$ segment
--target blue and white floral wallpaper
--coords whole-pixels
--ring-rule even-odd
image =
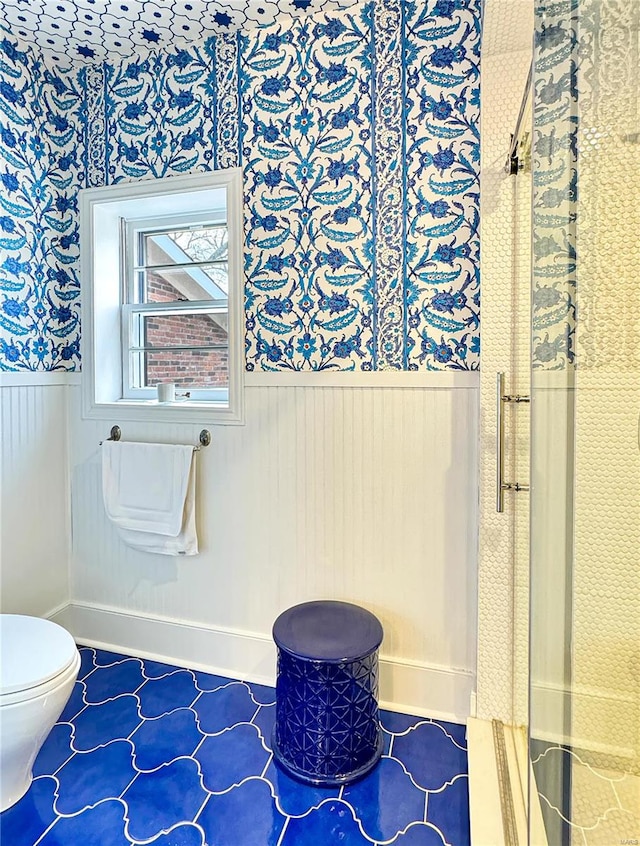
[[[375,141],[372,130],[373,23],[370,5],[363,14],[349,13],[341,17],[307,19],[289,29],[259,32],[241,39],[242,153],[246,177],[246,268],[247,278],[246,347],[248,368],[375,368],[376,280],[374,246]]]
[[[83,159],[78,153],[82,143],[83,101],[75,73],[49,72],[32,49],[20,50],[15,40],[0,32],[0,370],[75,369],[79,363],[79,293],[78,256],[79,248],[77,191],[85,182]]]
[[[0,173],[5,226],[0,267],[1,369],[74,369],[79,366],[77,188],[140,178],[154,178],[242,164],[245,175],[246,364],[248,370],[476,369],[479,361],[479,110],[480,0],[430,0],[426,3],[380,0],[208,40],[184,49],[158,50],[131,60],[85,65],[72,71],[47,70],[31,48],[23,50],[11,35],[4,37],[0,68]]]

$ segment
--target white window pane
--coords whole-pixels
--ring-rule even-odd
[[[183,264],[190,261],[195,262],[209,262],[228,261],[228,232],[226,227],[206,227],[204,228],[157,232],[143,235],[142,254],[140,265],[151,266],[170,264]]]
[[[226,227],[215,226],[171,232],[167,233],[168,237],[189,256],[191,260],[201,262],[226,261],[228,257],[228,232]]]
[[[225,298],[228,294],[228,265],[206,265],[189,268],[164,269],[155,271],[138,271],[138,279],[144,293],[141,297],[141,302],[198,301]]]

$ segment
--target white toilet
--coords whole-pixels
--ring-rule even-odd
[[[33,763],[44,741],[63,710],[71,694],[80,666],[80,656],[72,636],[62,627],[48,620],[21,615],[1,614],[0,622],[0,811],[4,811],[18,801],[26,792],[31,784]]]

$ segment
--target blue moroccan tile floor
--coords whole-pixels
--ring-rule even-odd
[[[90,648],[81,648],[82,666],[71,699],[35,761],[33,785],[20,802],[0,816],[0,840],[4,846],[123,846],[143,843],[158,846],[362,846],[389,844],[400,846],[470,846],[465,726],[382,711],[385,745],[382,761],[367,777],[349,786],[321,789],[298,784],[274,767],[270,746],[274,707],[274,689]]]

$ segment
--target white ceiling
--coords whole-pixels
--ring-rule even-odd
[[[35,44],[57,62],[91,62],[103,60],[109,56],[126,57],[146,52],[156,46],[184,46],[212,34],[225,33],[273,22],[277,17],[297,15],[322,10],[331,10],[351,6],[355,0],[220,0],[0,0],[0,23],[13,35],[25,42]]]

